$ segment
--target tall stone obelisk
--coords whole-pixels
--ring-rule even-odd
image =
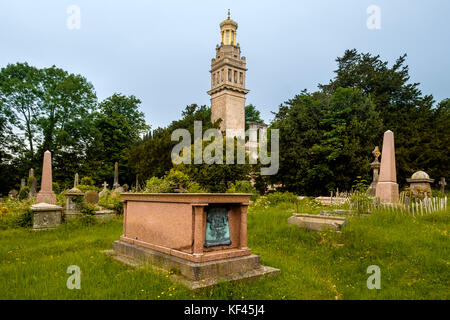
[[[62,207],[56,205],[56,196],[52,189],[52,174],[51,155],[50,151],[46,151],[44,154],[42,175],[41,182],[41,188],[36,198],[36,203],[30,208],[33,212],[33,230],[45,230],[54,228],[61,224],[62,218]]]
[[[37,195],[36,202],[41,203],[56,204],[56,196],[52,189],[52,174],[51,155],[51,151],[46,151],[44,154],[42,174],[41,183],[41,189]]]
[[[376,197],[380,199],[380,202],[385,203],[397,203],[399,200],[399,188],[397,183],[396,174],[395,152],[394,139],[394,135],[392,131],[389,130],[384,133],[381,163],[379,178],[376,188]]]

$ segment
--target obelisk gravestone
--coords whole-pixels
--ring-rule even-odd
[[[394,139],[394,135],[392,131],[389,130],[384,133],[381,162],[379,178],[376,188],[376,197],[380,199],[380,202],[385,203],[397,203],[399,199],[399,188],[397,183],[396,174],[395,152]]]

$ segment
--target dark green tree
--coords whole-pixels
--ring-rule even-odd
[[[349,191],[356,176],[369,176],[369,156],[375,142],[379,136],[383,125],[372,101],[362,93],[360,89],[340,88],[331,94],[320,92],[311,93],[303,92],[281,106],[275,118],[271,128],[280,130],[280,167],[278,175],[272,177],[273,183],[281,182],[287,190],[301,194],[310,195],[323,195],[336,188]]]
[[[391,68],[386,61],[382,61],[378,55],[374,56],[368,53],[359,53],[354,49],[346,51],[342,57],[337,58],[338,68],[335,72],[336,76],[328,85],[318,85],[325,92],[330,94],[336,91],[338,87],[351,88],[359,88],[365,96],[370,96],[383,122],[383,131],[392,130],[395,136],[397,171],[397,178],[400,184],[406,184],[406,178],[418,170],[446,172],[445,163],[434,161],[433,137],[432,133],[437,123],[447,122],[447,126],[450,126],[448,120],[439,120],[434,116],[433,99],[432,95],[423,95],[419,88],[419,83],[410,83],[409,69],[406,63],[406,54],[398,58]],[[383,136],[379,136],[377,144],[381,146]]]
[[[146,124],[144,115],[139,109],[141,101],[133,96],[126,96],[119,94],[115,94],[99,104],[98,111],[94,116],[94,122],[96,130],[94,133],[95,139],[95,144],[88,152],[89,163],[82,174],[92,177],[96,183],[100,183],[105,179],[111,186],[113,181],[114,167],[115,162],[119,162],[119,183],[126,183],[130,185],[134,182],[134,175],[128,164],[128,149],[134,148],[141,140],[143,135],[149,130],[149,126]]]

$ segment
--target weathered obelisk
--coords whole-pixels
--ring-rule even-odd
[[[52,174],[51,155],[51,151],[46,151],[44,154],[42,174],[41,183],[41,189],[37,195],[36,202],[41,203],[56,204],[56,196],[52,189]]]
[[[389,130],[384,133],[381,163],[379,178],[376,188],[376,197],[380,199],[380,202],[385,203],[397,203],[399,199],[399,188],[397,183],[396,174],[395,152],[394,141],[394,135],[392,131]]]
[[[62,207],[56,205],[56,196],[52,189],[52,176],[51,153],[47,150],[44,154],[42,175],[41,182],[41,188],[36,198],[36,203],[30,208],[33,212],[33,230],[44,230],[53,228],[61,224],[62,218]]]

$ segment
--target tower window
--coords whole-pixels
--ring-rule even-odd
[[[228,81],[231,82],[232,82],[232,70],[230,69],[228,69]]]
[[[234,82],[237,83],[237,71],[234,71]]]
[[[240,72],[239,79],[240,84],[242,85],[243,83],[243,74],[244,73]]]

